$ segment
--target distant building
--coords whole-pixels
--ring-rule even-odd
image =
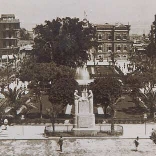
[[[0,56],[5,55],[9,55],[14,53],[15,55],[18,51],[18,47],[17,44],[18,38],[18,34],[20,27],[20,23],[19,19],[15,19],[15,15],[13,14],[2,14],[0,20]]]
[[[28,31],[29,35],[29,40],[34,40],[34,35],[33,31]]]
[[[156,43],[156,16],[155,14],[155,19],[152,25],[151,26],[150,37],[150,41]]]
[[[94,25],[96,29],[96,34],[98,45],[98,47],[94,47],[94,52],[92,48],[91,53],[91,59],[94,59],[94,61],[98,60],[101,62],[105,60],[110,60],[110,56],[112,52],[113,53],[115,54],[115,59],[118,60],[127,60],[129,55],[132,43],[130,40],[129,33],[130,29],[130,25],[117,24],[113,25],[109,24],[105,23],[107,24],[99,25]]]
[[[130,29],[130,25],[125,25],[117,23],[118,24],[110,24],[106,23],[101,25],[97,24],[92,24],[96,31],[96,37],[95,39],[97,43],[97,45],[96,47],[92,47],[89,51],[88,49],[89,61],[88,59],[87,64],[88,70],[90,67],[90,73],[94,78],[97,73],[98,69],[101,69],[105,71],[100,71],[99,73],[107,74],[108,73],[105,67],[110,67],[108,66],[112,65],[112,56],[114,56],[115,65],[125,74],[129,73],[130,72],[128,68],[128,67],[130,63],[129,58],[132,51],[132,47],[133,43],[130,39],[130,34],[129,36]],[[88,26],[87,20],[85,19],[83,20],[84,24],[84,28]],[[99,67],[102,66],[104,67]]]

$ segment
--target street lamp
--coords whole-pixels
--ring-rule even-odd
[[[146,126],[147,114],[145,112],[144,114],[145,126],[145,136],[146,134]]]

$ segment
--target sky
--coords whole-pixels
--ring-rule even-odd
[[[37,24],[44,24],[44,20],[51,20],[57,17],[63,18],[64,17],[75,17],[80,18],[81,21],[84,17],[84,10],[87,15],[87,19],[92,23],[97,24],[101,24],[108,23],[113,24],[117,23],[128,24],[128,22],[131,26],[130,34],[135,34],[144,34],[142,33],[148,34],[152,23],[154,21],[156,12],[156,0],[0,0],[0,14],[15,14],[16,18],[20,20],[21,26],[31,31]]]

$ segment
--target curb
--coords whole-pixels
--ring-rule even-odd
[[[110,139],[114,140],[123,139],[133,139],[133,140],[137,138],[135,137],[63,137],[63,139],[94,139],[105,140]],[[24,138],[20,137],[22,138],[0,138],[1,142],[3,139],[4,141],[7,140],[13,140],[11,141],[18,140],[56,140],[57,138],[57,140],[61,137],[57,136],[59,137],[51,137],[37,138],[28,138],[22,137]],[[139,137],[139,139],[149,139],[151,138],[145,137]]]

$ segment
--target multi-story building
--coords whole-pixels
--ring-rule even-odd
[[[105,60],[109,60],[110,58],[111,53],[114,53],[117,60],[127,60],[130,50],[132,42],[131,42],[129,37],[130,25],[126,25],[120,24],[111,25],[106,23],[107,24],[101,25],[95,25],[97,34],[96,33],[97,37],[98,46],[96,49],[96,54],[94,54],[96,60],[100,60],[101,61]]]
[[[3,55],[9,55],[13,53],[16,53],[18,49],[17,43],[18,39],[18,32],[20,28],[20,23],[19,19],[15,19],[15,15],[13,14],[2,14],[0,20],[0,53],[1,57]]]
[[[156,16],[155,14],[155,19],[152,25],[151,26],[150,37],[150,41],[154,43],[156,43]]]
[[[130,39],[129,33],[130,31],[130,25],[116,24],[112,25],[112,24],[105,23],[107,24],[99,25],[94,25],[94,26],[96,29],[96,35],[97,47],[93,47],[88,53],[89,53],[90,60],[87,63],[88,67],[94,68],[95,67],[103,65],[104,66],[108,66],[112,64],[112,59],[113,57],[116,64],[116,66],[120,68],[125,74],[129,72],[127,67],[128,67],[129,63],[130,65],[129,58],[132,48],[132,43],[133,43]],[[95,72],[92,69],[93,73]]]

